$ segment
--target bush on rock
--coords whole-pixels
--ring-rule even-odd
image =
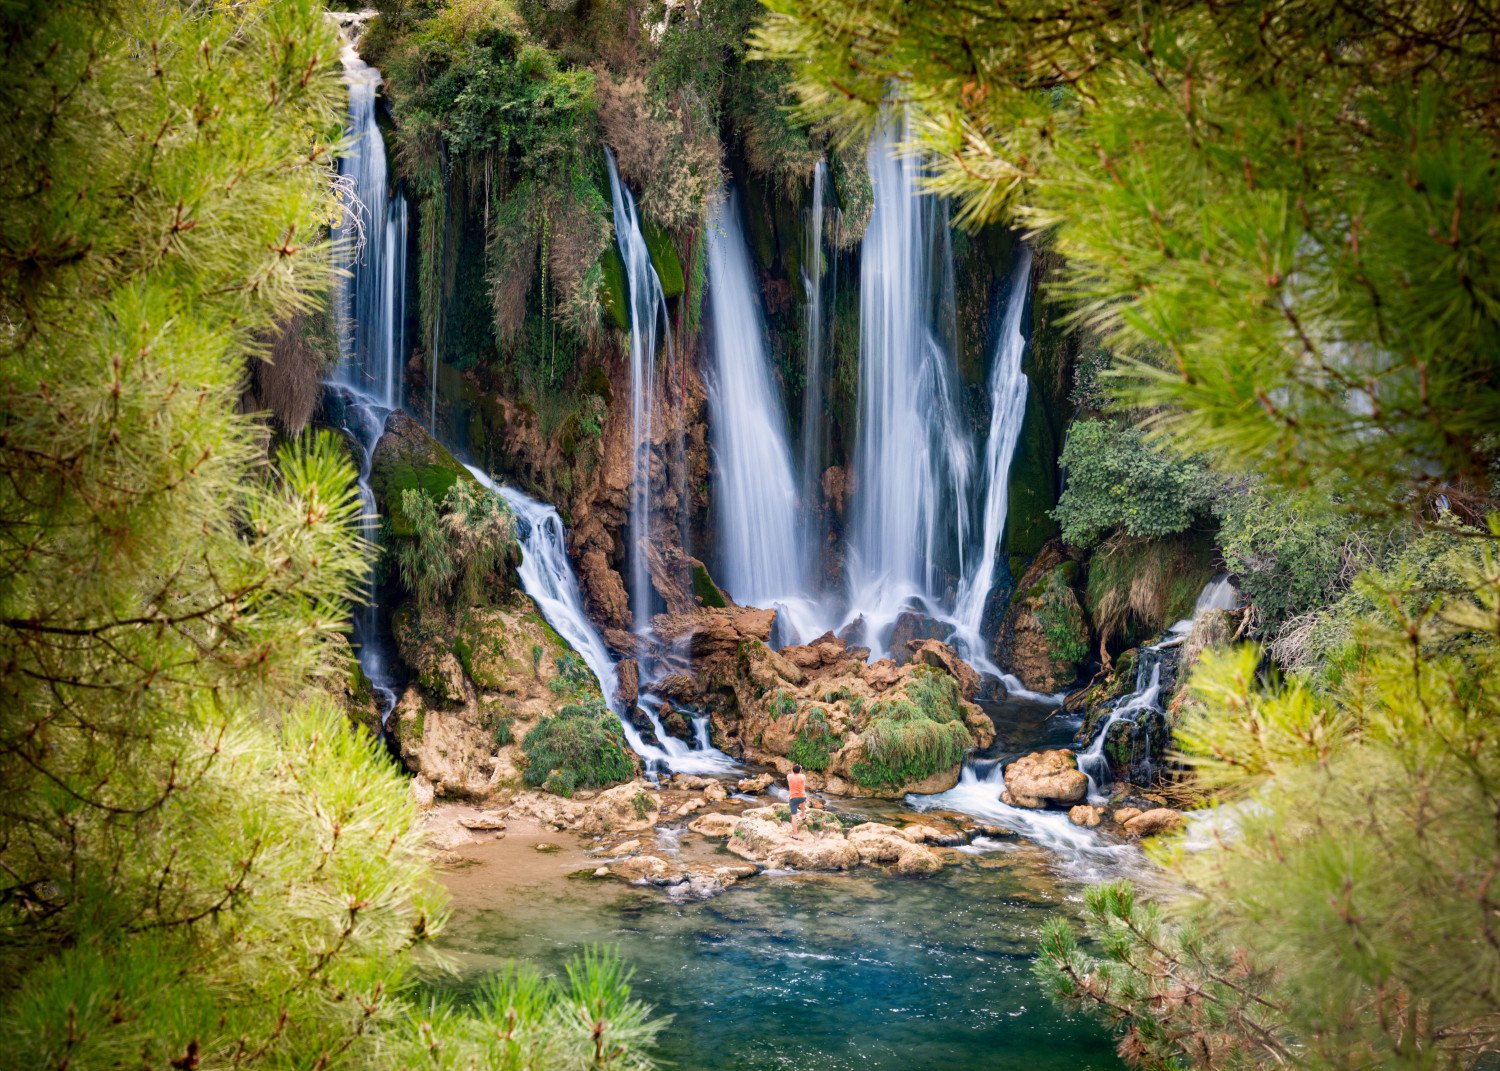
[[[522,748],[527,760],[524,779],[527,784],[569,797],[577,787],[601,788],[629,780],[634,774],[634,766],[617,719],[598,699],[587,703],[566,705],[555,715],[544,719],[523,739]]]

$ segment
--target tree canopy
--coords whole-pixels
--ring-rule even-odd
[[[354,729],[329,695],[350,670],[344,632],[368,563],[353,467],[339,439],[324,435],[268,446],[268,425],[237,409],[248,362],[269,356],[256,340],[317,305],[332,276],[327,226],[337,213],[360,210],[333,181],[343,119],[337,41],[320,5],[306,0],[210,5],[101,0],[87,4],[12,3],[0,16],[0,97],[8,123],[0,158],[0,696],[0,1004],[7,1064],[20,1067],[583,1066],[643,1067],[654,1030],[612,956],[587,956],[563,984],[519,972],[494,980],[468,1009],[416,1003],[410,950],[438,931],[446,917],[408,787],[371,736]]]

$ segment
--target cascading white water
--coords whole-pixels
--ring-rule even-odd
[[[824,460],[826,427],[823,410],[823,345],[824,341],[823,300],[825,254],[823,241],[826,191],[828,172],[826,159],[820,158],[815,168],[805,234],[801,280],[804,290],[804,380],[801,419],[801,455],[802,493],[807,547],[816,547],[821,540],[821,529],[816,511],[811,505],[819,500],[819,481]]]
[[[627,717],[619,700],[617,669],[599,633],[584,610],[576,575],[567,556],[565,527],[555,509],[512,488],[497,483],[479,467],[465,465],[482,485],[505,500],[517,520],[517,533],[522,549],[522,561],[519,572],[523,587],[550,626],[580,656],[596,678],[607,705],[619,716],[630,749],[641,757],[648,773],[670,772],[703,775],[731,772],[738,768],[733,759],[709,745],[705,731],[695,731],[696,749],[666,733],[653,706],[643,703],[661,746],[646,741]]]
[[[981,541],[961,581],[953,616],[956,627],[955,637],[972,663],[989,662],[980,632],[986,602],[994,583],[996,562],[1007,519],[1010,470],[1024,419],[1029,383],[1021,367],[1026,345],[1022,327],[1030,276],[1031,252],[1024,245],[1013,277],[990,375],[991,412],[985,455],[985,499],[983,508]]]
[[[1088,796],[1091,803],[1104,803],[1103,787],[1112,781],[1109,758],[1103,753],[1111,727],[1119,720],[1132,720],[1142,712],[1160,710],[1162,650],[1157,647],[1147,647],[1141,651],[1133,693],[1121,699],[1096,731],[1088,747],[1077,755],[1078,768],[1089,779]]]
[[[732,597],[743,604],[765,606],[780,605],[787,616],[796,617],[789,604],[805,602],[807,557],[801,547],[797,492],[780,395],[773,380],[765,344],[765,328],[749,254],[741,229],[736,195],[732,191],[714,206],[707,237],[708,298],[712,327],[714,363],[707,376],[714,458],[714,501],[719,539],[720,577]]]
[[[404,345],[404,308],[407,208],[401,191],[390,194],[385,146],[376,121],[376,101],[381,75],[358,56],[357,41],[365,20],[353,19],[341,32],[344,79],[349,91],[348,148],[339,165],[344,206],[333,235],[348,275],[339,281],[336,297],[340,359],[330,388],[337,393],[339,421],[358,447],[358,484],[363,510],[362,533],[373,545],[378,535],[378,520],[370,476],[373,453],[390,414],[401,402],[401,361]],[[382,724],[396,703],[394,662],[381,629],[373,560],[365,585],[365,599],[353,612],[353,638],[360,666],[376,695]]]
[[[943,793],[923,796],[909,794],[905,801],[916,810],[956,811],[1014,831],[1057,854],[1070,869],[1096,879],[1128,869],[1139,859],[1139,851],[1132,846],[1109,842],[1092,831],[1074,824],[1064,812],[1016,807],[1000,800],[1005,788],[1002,764],[996,761],[970,760],[965,762],[957,786]]]
[[[889,625],[914,600],[934,611],[944,596],[944,571],[960,567],[968,538],[967,507],[973,456],[954,401],[956,370],[943,341],[952,337],[951,273],[945,204],[919,190],[923,166],[919,159],[894,153],[904,134],[904,120],[892,118],[871,139],[867,159],[873,190],[873,208],[862,247],[861,275],[859,412],[854,460],[855,478],[847,562],[851,617],[863,616],[871,648],[882,649]]]
[[[1156,643],[1140,648],[1133,693],[1120,699],[1095,731],[1087,747],[1077,755],[1079,768],[1089,778],[1089,797],[1092,803],[1104,800],[1103,788],[1114,779],[1109,757],[1103,753],[1113,725],[1122,720],[1136,723],[1144,713],[1162,711],[1161,682],[1162,663],[1168,652],[1184,643],[1197,620],[1210,610],[1229,610],[1238,606],[1239,594],[1228,575],[1214,577],[1205,585],[1196,601],[1192,617],[1178,622]]]
[[[379,71],[365,63],[357,53],[356,36],[345,39],[341,57],[349,98],[348,132],[350,141],[348,152],[339,162],[340,175],[351,188],[357,203],[346,204],[333,233],[349,274],[338,287],[338,313],[341,356],[339,378],[342,383],[387,410],[400,407],[404,340],[407,227],[407,205],[402,191],[390,192],[385,146],[376,121],[376,99],[381,80]]]
[[[670,353],[672,343],[664,294],[641,228],[633,197],[620,178],[613,154],[606,148],[616,240],[625,269],[630,320],[632,464],[629,556],[631,604],[636,634],[645,634],[652,610],[652,592],[646,557],[646,545],[651,536],[652,509],[651,492],[651,460],[657,352],[660,337]]]

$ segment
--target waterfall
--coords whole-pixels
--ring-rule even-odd
[[[648,773],[670,772],[702,775],[731,772],[739,768],[733,759],[709,745],[706,730],[695,732],[697,748],[671,736],[661,724],[657,712],[643,699],[642,705],[656,732],[660,747],[645,740],[625,714],[619,699],[616,667],[599,632],[585,612],[577,580],[566,550],[566,533],[556,509],[494,480],[479,467],[466,463],[466,467],[482,485],[505,500],[516,520],[517,536],[522,548],[522,561],[519,572],[523,587],[547,622],[582,659],[594,675],[607,705],[618,715],[628,744],[642,759]]]
[[[338,380],[386,411],[400,407],[404,344],[407,207],[403,193],[389,190],[385,146],[376,121],[376,99],[382,76],[358,56],[355,38],[346,38],[341,56],[345,82],[349,90],[349,150],[339,163],[339,172],[347,192],[352,194],[333,232],[349,275],[338,288],[337,301],[341,357]]]
[[[805,300],[804,327],[804,379],[801,419],[801,453],[802,497],[808,548],[816,548],[821,541],[822,531],[814,504],[820,500],[820,478],[826,450],[823,390],[823,349],[825,330],[823,320],[824,248],[823,240],[826,190],[828,175],[826,159],[820,157],[814,172],[811,203],[806,222],[801,279]]]
[[[890,623],[914,603],[933,613],[945,594],[945,570],[961,566],[968,536],[967,509],[973,450],[955,405],[956,370],[945,344],[952,336],[951,260],[944,203],[921,192],[922,161],[894,152],[904,133],[904,120],[891,119],[871,139],[867,160],[873,191],[873,209],[862,247],[861,276],[859,410],[854,459],[854,490],[848,552],[848,582],[852,615],[865,617],[871,648],[881,649]]]
[[[646,544],[652,537],[651,469],[658,324],[669,353],[672,343],[663,291],[642,232],[633,197],[620,178],[613,154],[606,148],[616,240],[624,266],[627,284],[630,324],[632,462],[629,549],[631,603],[636,634],[643,635],[651,618],[652,592],[646,559]]]
[[[1021,367],[1026,344],[1022,328],[1030,275],[1031,253],[1024,245],[1011,285],[990,374],[991,413],[986,444],[985,485],[981,541],[962,578],[954,612],[955,638],[970,661],[989,669],[990,664],[980,631],[986,602],[994,582],[995,566],[1006,524],[1010,470],[1024,419],[1029,383]]]
[[[1207,611],[1234,609],[1239,601],[1238,591],[1226,575],[1213,578],[1203,588],[1196,602],[1192,617],[1175,623],[1157,643],[1140,648],[1133,693],[1121,698],[1095,731],[1088,745],[1078,756],[1079,768],[1089,779],[1089,797],[1092,802],[1103,802],[1103,788],[1114,780],[1110,759],[1104,752],[1113,726],[1122,720],[1137,725],[1152,714],[1164,720],[1162,697],[1162,668],[1170,653],[1184,644],[1198,619]]]
[[[345,33],[341,59],[349,94],[348,153],[338,162],[344,209],[333,233],[348,277],[341,279],[335,295],[340,357],[329,391],[330,410],[358,450],[358,486],[363,508],[362,533],[373,545],[378,537],[378,520],[370,477],[373,453],[391,411],[401,405],[407,207],[400,190],[390,196],[385,146],[376,121],[376,100],[381,74],[359,57],[355,43],[364,21],[355,19],[350,33]],[[360,667],[377,698],[382,725],[395,705],[397,680],[388,641],[381,629],[373,560],[365,583],[364,602],[353,609],[352,632]]]
[[[781,604],[783,613],[797,616],[786,608],[806,594],[806,557],[801,548],[798,500],[780,394],[773,380],[765,344],[765,327],[747,246],[741,229],[736,195],[732,191],[714,206],[707,236],[708,300],[712,325],[714,364],[707,377],[715,464],[714,486],[719,538],[720,576],[733,598],[742,603],[763,606]]]

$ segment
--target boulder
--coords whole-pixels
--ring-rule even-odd
[[[616,858],[630,855],[640,850],[642,842],[636,838],[632,838],[617,845],[610,849],[607,854]]]
[[[1075,753],[1069,749],[1052,749],[1023,756],[1004,769],[1006,789],[1002,796],[1003,802],[1019,807],[1034,808],[1069,805],[1083,800],[1088,788],[1088,778],[1078,769]]]
[[[1080,804],[1071,808],[1068,813],[1070,821],[1077,825],[1087,827],[1095,827],[1101,824],[1104,814],[1102,807],[1085,804]]]
[[[1132,819],[1143,813],[1142,808],[1131,806],[1119,807],[1112,813],[1111,817],[1114,822],[1123,826]]]
[[[931,639],[924,639],[907,644],[911,654],[911,661],[943,670],[956,679],[963,697],[972,701],[979,693],[981,685],[981,676],[946,643]]]
[[[1177,830],[1184,824],[1186,818],[1179,812],[1170,808],[1158,807],[1140,813],[1128,819],[1124,824],[1125,833],[1133,837],[1142,837],[1156,835]]]
[[[715,780],[703,789],[703,796],[705,801],[713,803],[724,802],[728,797],[728,792],[724,786],[723,783]]]
[[[419,810],[425,810],[433,806],[435,796],[434,787],[425,776],[418,774],[411,782],[412,795]]]
[[[943,830],[927,824],[919,824],[905,827],[900,830],[901,835],[912,843],[923,844],[932,844],[945,847],[954,847],[967,843],[968,838],[962,832],[955,830]]]
[[[770,773],[764,773],[751,777],[739,779],[737,787],[741,793],[750,794],[757,794],[766,791],[773,782],[774,778]]]
[[[460,817],[458,820],[461,825],[470,830],[477,831],[502,831],[506,829],[506,824],[498,813],[491,811],[485,811],[477,815]]]
[[[909,609],[899,614],[893,625],[887,646],[894,654],[899,665],[909,661],[916,646],[927,640],[944,641],[954,633],[954,626]]]

